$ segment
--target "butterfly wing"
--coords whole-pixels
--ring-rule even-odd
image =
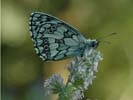
[[[36,12],[31,14],[30,19],[29,25],[30,27],[31,37],[33,41],[36,52],[43,60],[49,60],[47,61],[54,60],[58,60],[63,59],[67,57],[71,57],[72,56],[77,55],[82,52],[81,51],[83,48],[85,43],[85,39],[82,35],[81,33],[71,26],[60,20],[50,15],[44,13]]]

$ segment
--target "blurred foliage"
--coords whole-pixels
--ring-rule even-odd
[[[119,34],[106,40],[111,42],[111,45],[101,43],[98,49],[100,51],[103,53],[104,59],[99,66],[99,72],[97,73],[97,77],[94,81],[92,86],[86,92],[86,97],[95,100],[95,99],[102,100],[132,100],[133,96],[132,94],[133,92],[133,46],[133,12],[133,0],[2,0],[2,26],[1,30],[2,36],[1,35],[2,40],[1,44],[2,50],[2,96],[2,100],[49,100],[49,97],[44,97],[43,80],[50,76],[54,73],[58,73],[62,75],[66,80],[68,74],[67,69],[64,67],[67,66],[68,60],[61,61],[57,62],[43,62],[35,53],[31,39],[30,39],[28,22],[30,13],[36,11],[48,13],[60,18],[65,21],[78,28],[86,37],[91,38],[96,38],[110,32],[116,32]],[[54,96],[52,100],[56,100]]]

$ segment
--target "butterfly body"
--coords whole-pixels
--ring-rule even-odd
[[[76,56],[82,56],[86,48],[91,48],[93,43],[95,46],[97,42],[98,43],[96,40],[88,40],[85,38],[83,36],[79,31],[66,23],[50,15],[44,13],[36,12],[34,13],[32,13],[30,17],[30,21],[29,23],[30,27],[31,37],[33,41],[36,52],[40,57],[41,58],[46,61],[60,60],[66,58]]]

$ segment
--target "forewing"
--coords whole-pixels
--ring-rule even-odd
[[[32,13],[30,17],[30,21],[29,23],[30,27],[31,37],[33,41],[36,52],[43,60],[56,60],[65,59],[63,58],[73,56],[75,55],[79,53],[80,53],[81,48],[83,48],[85,39],[82,35],[81,33],[71,26],[60,20],[50,15],[44,13],[34,12],[36,13]]]

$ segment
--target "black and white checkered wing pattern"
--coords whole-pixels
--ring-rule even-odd
[[[83,37],[81,33],[71,26],[60,20],[50,15],[43,13],[36,12],[31,14],[29,23],[31,35],[31,37],[33,41],[36,52],[42,59],[48,61],[52,60],[56,60],[65,59],[63,58],[74,56],[80,54],[84,46],[84,41],[87,40]]]

